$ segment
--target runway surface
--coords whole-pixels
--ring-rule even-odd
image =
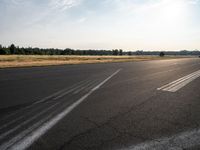
[[[90,64],[24,68],[0,69],[0,150],[44,149],[61,150],[104,150],[166,149],[196,149],[200,148],[200,58],[189,58],[185,59],[162,60],[120,63]]]

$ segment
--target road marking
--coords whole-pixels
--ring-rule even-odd
[[[159,150],[163,149],[172,150],[181,150],[188,149],[193,147],[198,146],[200,147],[199,142],[200,144],[200,129],[195,129],[195,130],[183,132],[170,137],[160,138],[162,139],[156,139],[152,141],[147,142],[136,145],[131,146],[128,148],[120,149],[123,150]]]
[[[1,134],[0,135],[0,140],[12,133],[24,125],[25,125],[37,118],[49,111],[49,110],[53,108],[59,104],[61,103],[58,102],[53,105],[42,111],[29,119],[19,124],[13,128],[9,130],[8,129],[5,133]]]
[[[9,141],[5,143],[1,146],[0,147],[1,150],[25,150],[43,135],[56,124],[68,114],[80,104],[88,97],[94,92],[97,90],[108,81],[122,70],[120,69],[118,70],[108,77],[103,81],[92,89],[86,94],[83,96],[70,106],[68,107],[63,111],[48,121],[43,124],[43,125],[36,129],[35,130],[35,126],[37,126],[38,122],[34,124],[26,130],[25,130]],[[16,142],[16,138],[18,140],[20,141]],[[26,134],[29,133],[28,135]],[[15,142],[13,142],[14,140]]]
[[[83,90],[86,92],[87,92],[91,89],[96,85],[98,85],[99,81],[100,82],[102,81],[100,79],[96,80],[93,84]]]
[[[9,118],[22,111],[22,110],[29,109],[36,105],[37,104],[41,103],[49,99],[51,99],[55,97],[60,94],[61,95],[64,91],[65,94],[64,95],[68,94],[69,93],[78,88],[82,85],[87,82],[89,82],[89,80],[86,80],[79,82],[71,86],[71,87],[60,90],[53,94],[45,98],[44,98],[41,100],[34,103],[33,104],[23,108],[18,111],[11,114],[7,116],[6,116],[0,120],[1,121]],[[16,118],[15,118],[11,121],[7,123],[3,124],[2,125],[1,127],[0,125],[0,130],[7,127],[12,124],[26,117],[26,115],[30,114],[30,112],[27,112],[27,113]],[[69,92],[67,93],[65,92],[66,90],[70,90],[66,92]],[[34,111],[33,109],[31,112]]]
[[[200,77],[200,70],[197,71],[181,78],[170,83],[159,88],[156,89],[159,90],[172,92],[175,92],[179,90],[191,82],[199,77]]]
[[[71,86],[72,87],[65,88],[54,93],[38,101],[37,101],[34,103],[21,109],[19,109],[19,110],[12,113],[0,119],[0,121],[5,120],[17,114],[18,113],[19,113],[24,110],[33,108],[36,105],[44,102],[55,97],[64,93],[65,93],[66,96],[66,91],[69,92],[67,91],[68,89],[71,93],[72,88],[73,90],[79,87],[86,82],[88,82],[88,80],[84,80],[82,81],[81,81]],[[11,121],[11,122],[6,125],[1,126],[0,129],[0,130],[5,127],[9,124],[11,124],[24,117],[25,116],[21,116],[17,118]]]
[[[54,111],[54,112],[47,116],[45,119],[41,120],[38,122],[34,124],[30,127],[25,130],[18,135],[14,137],[10,140],[8,142],[4,143],[1,145],[0,146],[0,150],[8,150],[12,149],[15,150],[15,147],[11,147],[19,141],[24,139],[24,137],[26,137],[29,133],[30,135],[32,131],[36,129],[41,125],[51,118],[51,117],[56,114],[53,114],[57,111]]]
[[[56,100],[63,97],[64,96],[68,94],[81,87],[84,86],[84,85],[89,83],[91,81],[89,80],[83,83],[78,86],[75,87],[70,90],[63,93],[62,93],[56,97],[53,98],[53,100]]]
[[[93,85],[93,84],[95,81],[95,80],[88,83],[82,87],[73,92],[73,94],[77,94],[91,85]]]
[[[83,84],[85,83],[83,82],[88,82],[88,80],[83,80],[85,81],[81,81],[75,84],[70,87],[65,88],[56,92],[55,93],[40,100],[35,102],[35,103],[32,104],[34,105],[40,103],[42,103],[49,99],[53,98],[63,93],[63,92],[67,92],[66,91],[78,86],[82,85]]]
[[[0,134],[0,140],[4,138],[10,134],[14,132],[22,126],[25,125],[38,117],[45,113],[52,108],[61,103],[62,102],[58,102],[56,103],[44,110],[40,112],[34,116],[27,120],[19,124],[13,128],[9,130],[8,130],[4,133]],[[76,88],[70,89],[72,90],[67,91],[68,93],[72,92],[77,89],[81,87],[81,86],[85,86],[85,83],[88,87],[88,85],[92,85],[90,84],[94,82],[93,80],[91,83],[91,80],[89,80],[85,82],[78,82],[82,84],[74,84],[79,86],[74,87],[76,86],[71,86]],[[14,123],[19,120],[24,118],[27,114],[23,116],[21,116],[15,119],[10,122],[7,123],[0,127],[0,130],[7,127],[8,126],[13,123]],[[62,90],[64,93],[64,95],[68,94]],[[61,98],[63,96],[62,94]],[[57,97],[56,98],[57,100]]]
[[[195,74],[197,73],[195,72],[193,73],[181,78],[170,83],[161,87],[162,88],[158,88],[158,90],[160,90],[175,84],[181,82],[186,79],[194,75]]]

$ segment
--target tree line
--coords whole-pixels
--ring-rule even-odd
[[[64,49],[46,48],[39,48],[25,47],[27,48],[16,46],[13,44],[12,44],[9,46],[2,46],[0,43],[0,55],[10,55],[14,54],[17,55],[113,55],[117,56],[117,55],[121,56],[122,55],[156,55],[160,56],[169,55],[200,55],[200,51],[198,50],[190,51],[186,50],[176,51],[167,51],[163,52],[159,51],[145,51],[141,50],[135,51],[123,51],[122,49],[104,50],[76,50],[69,48]]]
[[[68,48],[64,49],[45,48],[37,48],[27,47],[27,48],[16,46],[13,44],[11,44],[11,45],[7,47],[2,47],[4,46],[0,45],[0,55],[13,55],[11,54],[20,55],[123,55],[123,51],[122,49],[106,50],[76,50]]]
[[[164,55],[183,55],[181,56],[187,55],[191,55],[195,56],[196,55],[200,55],[200,51],[198,50],[190,50],[192,51],[187,50],[173,51],[163,51],[165,52],[157,51],[147,51],[137,50],[139,51],[131,52],[126,52],[131,54],[129,55],[163,55],[164,52]]]

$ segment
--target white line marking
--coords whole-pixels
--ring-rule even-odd
[[[176,85],[180,85],[179,84],[189,80],[190,79],[194,77],[200,73],[200,71],[196,72],[187,76],[186,76],[182,78],[180,79],[182,80],[177,81],[177,79],[175,83],[163,89],[163,90],[167,91],[172,88],[176,86]]]
[[[170,83],[159,88],[156,89],[160,90],[163,89],[172,85],[180,81],[180,82],[186,78],[187,78],[193,75],[194,74],[196,74],[196,72],[193,73],[188,75],[181,78]],[[197,70],[197,72],[198,72],[198,71]]]
[[[40,127],[38,128],[30,134],[23,138],[23,139],[16,143],[12,143],[13,139],[10,140],[0,147],[1,150],[7,150],[5,149],[14,150],[24,150],[27,148],[37,140],[50,129],[62,119],[74,109],[80,104],[89,96],[95,91],[98,89],[109,80],[114,76],[120,72],[122,70],[120,69],[119,69],[111,75],[98,85],[92,89],[86,94],[83,96],[77,101],[70,106],[66,108],[66,109],[56,116],[45,123]],[[26,131],[26,129],[22,134],[17,135],[18,139],[22,139],[19,137],[23,137],[25,135],[23,134],[24,132],[28,132],[28,133],[32,130],[34,130],[34,127],[33,129],[30,127],[29,131]],[[35,124],[32,126],[36,126]]]
[[[2,119],[3,120],[4,120],[15,115],[17,113],[21,112],[21,111],[29,108],[29,109],[36,105],[37,104],[41,103],[45,101],[54,97],[54,100],[58,99],[58,97],[55,97],[55,96],[59,95],[59,94],[63,95],[61,96],[59,98],[69,93],[78,88],[86,82],[89,82],[89,80],[85,80],[80,82],[79,82],[68,88],[63,89],[59,91],[58,91],[51,95],[42,99],[42,100],[36,102],[29,106],[25,107],[21,109],[17,112],[15,112],[9,115]],[[21,119],[25,118],[26,116],[27,115],[32,112],[31,110],[31,112],[27,112],[26,114],[16,118],[17,119],[14,119],[11,121],[1,126],[0,125],[0,130],[7,127],[8,126],[12,124]],[[66,90],[70,90],[66,92],[65,92]],[[63,91],[64,93],[64,94],[62,93]],[[70,89],[71,88],[73,89]]]
[[[58,102],[53,105],[42,111],[29,119],[23,122],[11,129],[6,131],[6,132],[0,135],[0,140],[7,136],[8,135],[12,133],[24,125],[25,125],[30,122],[37,118],[38,117],[44,114],[49,111],[49,110],[53,108],[60,103]]]
[[[147,142],[136,145],[131,146],[128,148],[120,149],[123,150],[159,150],[163,149],[170,150],[181,150],[191,148],[195,146],[199,146],[200,140],[200,129],[195,129],[197,130],[189,131],[185,132],[174,135],[174,136],[162,138],[160,139],[156,139],[152,141]]]
[[[38,101],[37,101],[31,105],[35,105],[36,104],[45,102],[47,100],[57,96],[58,95],[62,94],[64,92],[73,88],[77,86],[79,86],[85,82],[87,82],[87,80],[83,80],[85,81],[81,81],[75,84],[70,87],[65,88],[56,92],[51,95],[44,98]]]
[[[64,96],[70,93],[79,88],[83,86],[89,82],[91,81],[89,80],[86,82],[85,82],[74,88],[61,94],[56,97],[53,98],[53,100],[56,100],[63,97]]]
[[[91,85],[96,81],[92,81],[90,82],[86,85],[85,86],[80,88],[73,92],[73,94],[77,94]]]
[[[93,84],[88,87],[84,89],[84,91],[88,91],[94,87],[96,84],[97,86],[99,82],[101,82],[99,78],[98,80],[96,80]]]
[[[200,77],[200,73],[198,74],[197,75],[190,78],[184,82],[181,83],[177,85],[170,89],[171,92],[176,92],[177,91],[191,82],[199,77]]]
[[[97,90],[98,89],[109,80],[114,76],[119,73],[122,69],[120,69],[118,70],[106,79],[95,87],[91,90],[93,92]]]
[[[175,92],[182,88],[191,82],[199,77],[200,77],[200,70],[197,71],[181,78],[170,83],[159,88],[156,89],[159,90],[168,91],[171,92]]]
[[[13,145],[24,138],[26,136],[32,132],[33,130],[37,128],[46,121],[51,118],[56,111],[54,111],[54,112],[47,116],[44,120],[40,120],[40,121],[34,124],[30,127],[25,130],[21,133],[10,140],[9,141],[9,142],[4,143],[1,145],[0,146],[0,150],[7,150],[11,149],[16,150],[14,149],[16,148],[11,146]]]

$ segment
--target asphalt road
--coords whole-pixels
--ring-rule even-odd
[[[0,69],[0,150],[17,149],[21,150],[25,149],[58,150],[99,150],[160,149],[186,149],[190,150],[200,148],[200,62],[199,58],[163,60],[123,63],[93,64],[77,65],[69,65],[45,67],[6,69]]]

